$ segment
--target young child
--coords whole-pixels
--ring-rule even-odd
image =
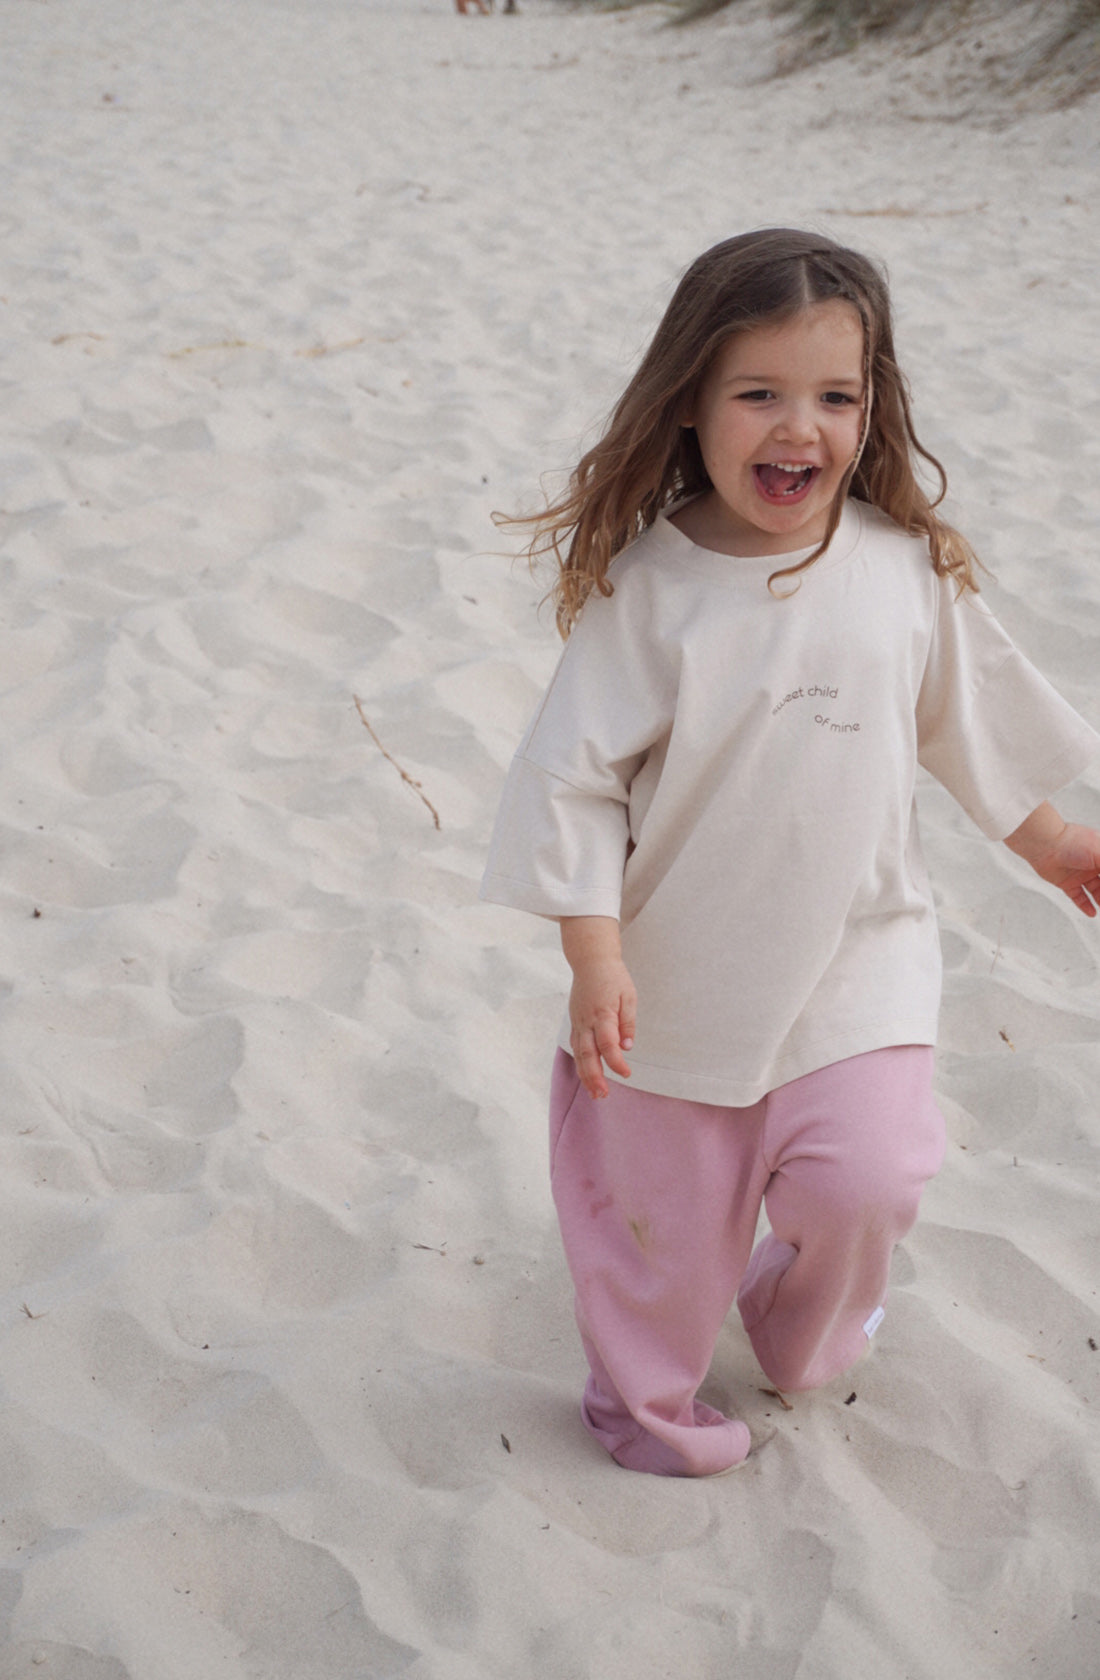
[[[917,764],[941,781],[989,838],[1003,841],[1090,917],[1100,902],[1100,833],[1066,823],[1045,800],[1084,768],[1100,741],[1014,647],[977,596],[971,548],[936,515],[945,475],[914,435],[883,279],[867,259],[816,234],[769,229],[721,242],[688,269],[602,440],[580,461],[566,495],[537,521],[531,552],[555,552],[562,660],[509,771],[482,896],[558,920],[574,986],[552,1080],[551,1179],[590,1372],[582,1408],[586,1427],[627,1468],[683,1477],[722,1473],[746,1459],[749,1430],[695,1398],[734,1297],[761,1367],[781,1391],[822,1385],[856,1361],[882,1320],[891,1250],[913,1223],[923,1187],[941,1165],[945,1131],[932,1094],[932,1053],[942,975],[934,910],[914,817]],[[918,455],[939,473],[940,497],[931,503],[914,475]],[[752,1248],[762,1202],[771,1230]]]

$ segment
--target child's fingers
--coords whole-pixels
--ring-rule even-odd
[[[1067,886],[1063,889],[1075,905],[1087,916],[1095,917],[1097,913],[1093,900],[1100,904],[1100,883],[1090,883],[1088,889],[1084,886]],[[1092,898],[1089,897],[1089,891],[1092,891]]]
[[[590,1029],[574,1028],[571,1037],[571,1046],[579,1078],[588,1094],[594,1098],[606,1097],[608,1091],[600,1053],[597,1047],[594,1032]]]
[[[619,1078],[628,1079],[632,1073],[623,1051],[632,1047],[634,1034],[635,992],[632,982],[620,963],[596,966],[594,971],[576,971],[570,1001],[571,1028],[570,1045],[579,1076],[587,1092],[596,1099],[609,1095],[604,1065]]]
[[[622,1078],[630,1077],[631,1070],[625,1059],[620,1041],[619,1027],[617,1022],[602,1022],[597,1026],[595,1035],[597,1048],[607,1066]]]
[[[593,1028],[574,1028],[571,1034],[571,1046],[579,1077],[587,1092],[595,1098],[607,1097],[608,1087],[604,1072],[604,1064],[622,1078],[629,1078],[632,1072],[622,1052],[617,1024],[610,1021],[602,1021]]]
[[[625,1050],[630,1050],[633,1046],[636,1027],[636,1002],[634,996],[625,996],[620,1006],[619,1033],[621,1046]]]
[[[1090,866],[1076,871],[1067,871],[1067,877],[1061,881],[1062,890],[1083,913],[1091,917],[1097,914],[1096,906],[1100,905],[1100,871],[1094,871]]]

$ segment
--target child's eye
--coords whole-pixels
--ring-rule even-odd
[[[860,399],[847,393],[836,391],[831,391],[824,393],[823,400],[827,405],[840,407],[857,404]]]
[[[758,403],[766,401],[773,397],[773,393],[767,389],[759,389],[746,391],[739,394],[740,400],[751,403]]]

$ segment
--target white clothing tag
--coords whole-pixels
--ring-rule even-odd
[[[862,1327],[868,1338],[872,1337],[883,1321],[885,1316],[885,1309],[880,1305],[870,1316]]]

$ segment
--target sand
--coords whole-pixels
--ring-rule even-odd
[[[757,1444],[745,1470],[717,1484],[671,1482],[620,1472],[583,1433],[575,1411],[583,1371],[544,1170],[544,1090],[565,976],[551,929],[474,897],[507,759],[557,653],[553,629],[489,513],[536,504],[540,474],[567,468],[625,380],[683,264],[714,239],[761,222],[816,226],[889,264],[922,433],[952,474],[952,510],[997,572],[988,596],[1025,648],[1094,724],[1100,647],[1097,104],[1016,116],[982,96],[972,38],[911,60],[887,50],[762,81],[782,42],[757,0],[692,31],[662,30],[660,10],[592,15],[526,0],[518,17],[457,17],[442,0],[0,0],[2,441],[0,698],[2,1206],[0,1218],[0,1680],[865,1680],[1094,1680],[1100,1669],[1097,1266],[1100,931],[979,835],[934,785],[921,793],[948,964],[938,1083],[952,1132],[948,1161],[898,1259],[890,1314],[871,1360],[844,1383],[781,1408],[731,1322],[704,1393],[747,1419]],[[1068,814],[1100,822],[1100,771],[1064,795]]]

